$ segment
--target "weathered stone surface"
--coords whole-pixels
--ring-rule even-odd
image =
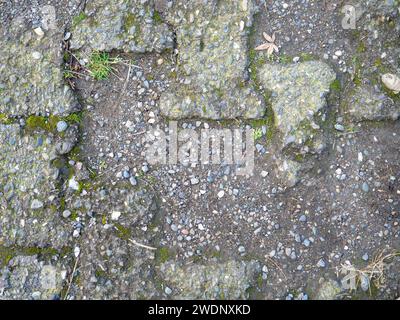
[[[181,267],[172,262],[168,262],[161,267],[161,272],[165,281],[172,290],[173,297],[177,299],[246,299],[247,295],[246,290],[253,286],[256,277],[262,271],[259,263],[255,261],[246,262],[242,261],[234,261],[232,260],[225,263],[203,265],[193,264]]]
[[[31,256],[18,256],[14,257],[9,261],[8,266],[0,270],[0,300],[10,300],[14,299],[19,300],[38,300],[59,299],[67,274],[66,267],[61,262],[51,263],[47,263],[44,261],[40,261],[36,255]]]
[[[34,31],[27,28],[21,20],[15,19],[8,30],[0,34],[0,54],[2,58],[0,62],[0,112],[10,116],[25,116],[33,114],[44,115],[53,114],[66,115],[77,109],[78,103],[70,88],[64,82],[62,69],[63,57],[62,46],[62,33],[50,30],[46,31],[44,36],[40,37]]]
[[[276,162],[277,164],[277,174],[280,178],[288,187],[296,185],[299,181],[301,168],[301,163],[287,159],[283,159],[280,157],[278,157]]]
[[[344,99],[346,105],[345,108],[346,113],[352,121],[363,121],[368,120],[372,121],[389,120],[397,120],[400,115],[400,99],[393,99],[381,92],[377,92],[374,88],[366,86],[360,86],[350,93],[348,97]]]
[[[73,290],[77,298],[82,299],[139,299],[144,298],[148,299],[154,296],[156,292],[152,279],[152,265],[155,251],[147,249],[133,243],[135,242],[149,246],[154,236],[150,226],[157,213],[157,206],[154,196],[150,192],[143,190],[136,191],[130,186],[102,189],[94,192],[88,197],[82,196],[72,201],[71,210],[79,214],[90,218],[84,231],[85,235],[81,244],[81,252],[80,265],[84,266],[81,273],[81,285]]]
[[[335,281],[333,280],[329,280],[323,282],[320,287],[315,298],[317,300],[335,300],[340,292],[341,292],[341,288],[339,284]]]
[[[162,20],[158,12],[154,12],[154,1],[124,0],[113,1],[101,0],[89,1],[84,12],[75,18],[72,29],[71,48],[75,50],[85,47],[89,47],[90,49],[104,51],[119,50],[138,53],[151,52],[155,51],[160,53],[163,49],[173,49],[173,33]]]
[[[57,213],[57,208],[59,203],[57,187],[58,170],[51,165],[51,161],[56,158],[56,153],[52,139],[44,134],[23,135],[18,125],[0,125],[0,137],[2,142],[0,146],[0,190],[1,194],[0,203],[0,243],[9,246],[17,245],[24,246],[36,246],[43,247],[49,245],[56,248],[60,248],[68,243],[69,229],[67,224],[61,220]]]
[[[331,83],[335,80],[336,74],[329,66],[324,63],[316,61],[311,61],[298,64],[289,65],[275,64],[268,64],[258,70],[258,75],[262,84],[267,90],[271,91],[272,97],[271,101],[275,119],[275,123],[279,136],[279,153],[276,157],[278,170],[277,174],[288,187],[294,186],[298,182],[300,172],[306,167],[296,160],[310,154],[320,154],[324,149],[326,144],[322,129],[317,120],[326,117],[324,110],[327,104],[325,97],[329,92]]]
[[[297,143],[298,139],[288,139],[290,136],[301,137],[303,142],[307,141],[307,137],[302,130],[305,126],[318,128],[314,122],[314,118],[326,105],[325,95],[329,92],[330,84],[335,80],[336,76],[335,72],[327,65],[321,62],[315,61],[312,61],[303,63],[291,65],[266,65],[259,70],[259,76],[263,85],[272,92],[272,106],[275,116],[275,122],[278,129],[283,135],[283,144],[287,145],[293,142]]]
[[[160,107],[162,114],[171,118],[190,118],[197,117],[213,119],[260,118],[265,114],[265,102],[249,84],[248,63],[248,39],[249,33],[248,28],[252,26],[254,13],[257,11],[253,0],[233,1],[215,1],[190,1],[175,5],[168,15],[168,21],[175,26],[177,38],[178,52],[178,69],[177,76],[180,83],[175,85],[170,90],[161,96]]]

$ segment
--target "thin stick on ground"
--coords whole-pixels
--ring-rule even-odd
[[[149,246],[139,243],[132,239],[129,239],[129,242],[136,246],[150,250],[154,251],[158,249],[157,248]]]
[[[76,257],[75,263],[69,280],[67,289],[65,294],[63,298],[65,300],[66,300],[70,291],[74,277],[75,277],[75,272],[76,272],[79,259],[79,254],[78,257]]]
[[[273,258],[267,257],[266,258],[267,262],[269,262],[276,268],[277,268],[280,273],[284,276],[285,280],[287,280],[287,278],[284,272],[277,262],[272,259]]]

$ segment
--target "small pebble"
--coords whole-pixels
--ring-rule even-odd
[[[60,133],[65,131],[68,127],[68,124],[64,121],[59,121],[56,126],[57,132],[61,132]]]
[[[362,184],[362,190],[366,193],[368,193],[370,189],[369,190],[369,186],[366,182]]]
[[[320,259],[317,264],[317,266],[321,268],[325,268],[326,266],[326,264],[324,260],[322,259]]]
[[[68,210],[64,210],[62,214],[64,218],[66,218],[70,217],[72,213],[70,213],[72,212]]]

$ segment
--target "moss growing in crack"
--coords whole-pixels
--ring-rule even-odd
[[[279,58],[279,62],[283,64],[289,64],[293,62],[293,57],[285,54],[281,54]]]
[[[258,128],[254,130],[254,140],[256,141],[262,138],[263,134],[262,129],[260,128]]]
[[[339,92],[341,91],[341,83],[339,79],[334,80],[331,84],[330,87],[331,92],[332,91]]]
[[[49,259],[54,256],[61,254],[58,250],[50,247],[43,248],[37,247],[19,247],[21,246],[8,247],[0,245],[0,267],[6,266],[10,261],[10,260],[16,256],[30,256],[37,255],[44,258]]]
[[[66,201],[64,197],[61,197],[60,200],[60,210],[63,211],[65,210],[66,206]]]
[[[84,115],[84,111],[80,111],[80,112],[73,113],[65,117],[63,120],[70,124],[81,124],[83,120]]]
[[[52,129],[47,121],[47,118],[42,116],[37,116],[31,115],[33,116],[29,116],[26,120],[26,128],[33,131],[34,130],[41,129],[47,131],[52,131]]]
[[[14,257],[15,253],[16,252],[12,249],[7,247],[1,246],[0,247],[0,267],[2,267],[7,266],[10,260]]]
[[[301,53],[300,55],[300,59],[303,63],[304,62],[310,61],[317,60],[315,56],[311,54],[307,53]]]
[[[153,19],[156,24],[160,24],[163,23],[163,19],[159,12],[156,10],[155,10],[153,15]]]
[[[89,17],[83,12],[80,12],[79,14],[74,17],[73,16],[72,25],[74,27],[78,25],[83,21]]]
[[[47,117],[34,115],[29,116],[26,120],[25,128],[30,131],[41,130],[52,133],[56,133],[62,136],[62,133],[57,133],[57,123],[61,121],[66,121],[69,125],[81,123],[84,113],[82,112],[76,112],[78,113],[73,113],[65,117],[61,117],[56,115],[51,115]]]

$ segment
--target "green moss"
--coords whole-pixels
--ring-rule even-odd
[[[80,161],[80,154],[81,150],[79,145],[74,146],[73,148],[68,155],[68,156],[70,159],[75,161],[76,162]]]
[[[29,116],[26,120],[26,128],[30,130],[33,130],[42,129],[46,131],[49,131],[49,127],[47,122],[47,118],[42,116]]]
[[[310,61],[317,60],[315,56],[311,54],[307,53],[301,53],[300,56],[301,61],[305,62]]]
[[[70,124],[80,124],[82,122],[84,115],[84,111],[79,112],[73,113],[65,117],[64,120],[65,121]]]
[[[9,261],[14,257],[15,253],[13,249],[7,247],[1,246],[0,247],[0,267],[2,267],[8,265]]]
[[[60,169],[64,167],[65,166],[65,162],[64,159],[60,158],[57,158],[55,159],[51,162],[52,166],[58,169]]]
[[[59,251],[53,248],[49,247],[44,248],[36,247],[21,247],[17,246],[13,247],[7,247],[0,244],[0,267],[6,266],[13,257],[21,255],[24,256],[29,256],[38,255],[45,258],[50,258],[54,256],[59,255]]]
[[[73,16],[72,25],[74,27],[78,25],[88,17],[84,12],[82,12],[80,13],[74,17]]]
[[[259,274],[256,281],[257,283],[257,285],[260,289],[263,285],[263,281],[264,282],[262,275],[263,274]]]
[[[214,91],[216,95],[217,95],[219,99],[222,99],[224,95],[224,93],[222,89],[220,88],[214,88]]]
[[[360,41],[358,46],[357,49],[357,53],[361,54],[362,53],[366,52],[366,46],[364,42],[362,41]]]
[[[282,54],[279,58],[279,62],[285,64],[289,64],[293,62],[293,57],[285,54]]]
[[[14,123],[16,121],[12,118],[8,117],[8,115],[0,113],[0,124],[9,125]]]
[[[378,68],[378,69],[382,67],[383,65],[382,59],[381,58],[377,58],[374,62],[374,66]]]
[[[108,279],[108,276],[106,272],[101,269],[96,269],[95,274],[96,278],[97,278],[100,279],[98,278]]]
[[[157,249],[155,257],[158,264],[162,264],[166,262],[170,259],[171,255],[172,255],[170,251],[167,247],[162,247],[158,249]]]
[[[157,24],[161,24],[163,21],[163,19],[159,12],[156,10],[155,9],[153,16],[154,22]]]
[[[294,156],[294,160],[297,162],[301,162],[300,163],[304,161],[305,157],[303,154],[298,153]]]
[[[334,80],[331,84],[330,87],[331,92],[332,91],[339,92],[341,91],[341,83],[339,79]]]
[[[262,138],[263,134],[262,129],[260,128],[258,128],[254,130],[254,140],[256,141]]]
[[[114,225],[117,230],[116,231],[116,235],[121,239],[125,240],[129,240],[131,237],[131,230],[118,223],[115,223]]]
[[[61,197],[60,200],[60,210],[63,211],[65,210],[66,206],[66,201],[64,197]]]
[[[355,58],[354,56],[352,60],[354,71],[354,75],[353,82],[356,86],[360,86],[362,83],[362,67],[361,60],[357,55]]]
[[[79,194],[81,194],[83,190],[84,190],[88,191],[93,189],[93,186],[91,181],[89,180],[85,180],[83,181],[79,181],[79,188],[77,192]]]
[[[89,177],[91,180],[95,180],[98,176],[98,172],[93,169],[89,167],[88,168],[89,173]]]
[[[82,111],[78,113],[74,113],[66,117],[62,117],[54,115],[51,115],[48,117],[32,115],[26,119],[26,124],[25,129],[33,131],[41,129],[48,132],[55,133],[62,135],[62,133],[57,133],[57,123],[60,121],[64,121],[70,124],[79,123],[82,119],[83,115]]]
[[[70,53],[66,51],[65,51],[63,55],[63,59],[64,63],[68,63],[70,61],[71,57]]]
[[[128,13],[125,18],[124,23],[124,30],[125,32],[129,32],[130,29],[135,25],[135,21],[136,19],[134,14],[130,13]]]
[[[72,221],[76,221],[79,216],[77,211],[73,211],[71,214],[70,218]]]

